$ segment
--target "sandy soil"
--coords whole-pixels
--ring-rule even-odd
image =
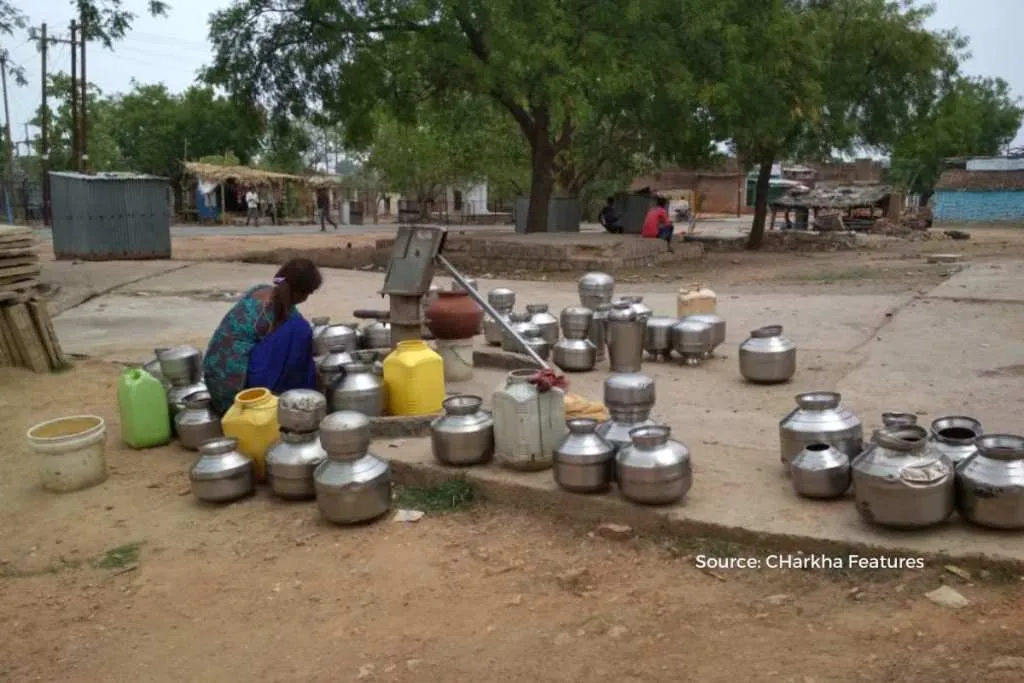
[[[617,683],[663,681],[1019,681],[1024,674],[1019,632],[1024,628],[1024,600],[1019,576],[980,576],[967,581],[939,567],[896,573],[797,571],[701,572],[693,566],[697,554],[748,555],[758,552],[709,542],[635,538],[619,540],[485,503],[404,525],[387,520],[359,528],[326,527],[313,504],[281,504],[265,494],[219,509],[198,504],[188,495],[185,471],[193,456],[173,446],[136,453],[120,446],[113,398],[117,367],[85,360],[68,373],[45,376],[0,369],[0,438],[11,445],[0,457],[0,618],[7,627],[0,649],[0,681],[220,681],[243,678],[260,681],[607,681]],[[31,423],[75,412],[95,413],[107,419],[110,479],[101,486],[74,494],[52,495],[41,491],[22,436]],[[945,581],[972,603],[959,611],[934,605],[922,596]]]

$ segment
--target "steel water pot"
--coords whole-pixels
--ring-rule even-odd
[[[611,275],[601,272],[587,272],[578,280],[578,291],[580,304],[594,311],[599,304],[611,302],[614,291],[615,281]]]
[[[582,339],[562,338],[552,349],[552,361],[560,369],[567,372],[580,372],[592,370],[596,363],[597,350],[589,340]]]
[[[607,318],[607,339],[610,370],[616,373],[638,372],[642,369],[644,336],[646,320],[640,318],[629,301],[621,300],[615,303]]]
[[[796,372],[797,349],[795,344],[783,334],[783,327],[779,325],[769,325],[751,331],[749,338],[739,346],[739,373],[748,381],[761,384],[771,384],[788,382]]]
[[[680,322],[675,318],[660,316],[646,318],[644,341],[644,349],[652,358],[669,360],[672,350],[672,329]]]
[[[172,427],[176,427],[175,419],[178,414],[186,409],[186,405],[189,398],[196,394],[204,393],[208,393],[208,389],[204,382],[198,382],[193,384],[173,385],[167,388],[167,392],[169,412]]]
[[[327,411],[327,400],[320,392],[307,389],[294,389],[282,393],[278,400],[278,422],[280,429],[290,432],[315,432]]]
[[[192,346],[182,345],[177,347],[156,349],[155,354],[159,364],[161,373],[168,383],[174,386],[186,386],[201,383],[203,358],[202,352]]]
[[[211,406],[211,397],[207,391],[198,391],[188,396],[184,401],[184,409],[176,414],[174,418],[175,431],[182,446],[187,449],[197,451],[202,443],[222,437],[223,433],[220,420],[213,412]]]
[[[326,395],[331,385],[340,377],[344,374],[344,366],[353,361],[353,357],[347,352],[332,352],[320,358],[316,365],[317,371],[317,387],[320,392]]]
[[[233,501],[244,497],[254,492],[254,465],[252,461],[237,450],[238,439],[224,437],[207,441],[199,446],[199,457],[188,471],[193,495],[200,501],[219,503]]]
[[[391,505],[391,471],[388,463],[368,451],[371,438],[369,416],[353,411],[339,411],[325,417],[320,426],[320,440],[329,457],[314,470],[314,481],[318,508],[327,521],[338,524],[350,524],[363,522],[378,518],[387,512]]]
[[[673,351],[678,354],[684,364],[692,366],[698,365],[710,354],[713,347],[713,329],[711,324],[688,317],[678,322],[672,329],[672,343]]]
[[[327,455],[320,442],[318,431],[304,432],[290,432],[282,429],[280,440],[271,446],[267,453],[266,460],[268,482],[273,493],[281,498],[293,500],[310,499],[316,496],[313,475],[316,467],[326,459]]]
[[[552,346],[547,339],[543,337],[539,329],[531,328],[526,330],[524,342],[543,360],[547,360],[551,352]]]
[[[528,331],[536,331],[534,336],[539,335],[539,329],[531,321],[531,315],[528,313],[516,313],[509,314],[509,321],[512,328],[519,336],[525,339]],[[514,337],[503,330],[502,333],[502,350],[508,352],[524,354],[527,353],[520,343]]]
[[[351,410],[362,413],[370,417],[380,417],[384,412],[384,385],[380,377],[374,374],[372,365],[364,362],[354,361],[344,364],[344,374],[334,380],[328,390],[328,405],[331,412]]]
[[[856,508],[865,521],[882,526],[901,529],[925,528],[945,521],[954,509],[955,484],[953,466],[949,459],[929,441],[927,430],[915,425],[879,429],[872,437],[872,444],[852,462]]]
[[[632,295],[630,296],[624,296],[623,300],[630,302],[633,310],[636,312],[638,317],[644,321],[653,316],[653,310],[648,305],[644,303],[644,296]]]
[[[883,412],[881,416],[883,427],[896,427],[916,425],[918,422],[917,417],[914,413],[896,412]]]
[[[616,476],[620,492],[624,498],[636,503],[656,505],[677,502],[687,494],[692,485],[692,469],[689,449],[681,442],[671,439],[671,430],[667,425],[637,427],[630,432],[631,443],[619,450],[616,456]]]
[[[559,318],[562,335],[567,339],[585,339],[589,330],[594,314],[591,309],[581,306],[569,306],[562,310]]]
[[[796,396],[797,407],[779,422],[780,455],[781,460],[788,473],[790,461],[808,445],[814,443],[826,443],[834,446],[852,460],[863,451],[863,429],[860,418],[841,405],[841,393],[820,391],[801,393]]]
[[[593,316],[586,337],[594,346],[596,350],[595,362],[600,362],[606,359],[607,341],[607,318],[612,308],[611,303],[600,303],[593,311]]]
[[[725,320],[715,313],[697,313],[686,316],[682,319],[689,319],[698,322],[706,323],[711,326],[711,348],[704,356],[709,357],[713,355],[715,350],[726,340],[727,328]]]
[[[432,453],[439,462],[452,466],[465,466],[486,463],[493,458],[495,445],[494,438],[494,419],[491,412],[482,408],[483,400],[480,396],[466,395],[457,395],[446,398],[442,404],[445,414],[433,420],[430,425]]]
[[[341,324],[334,324],[326,327],[314,340],[314,356],[324,356],[333,352],[350,352],[358,349],[358,339],[356,330],[349,326]]]
[[[964,416],[945,416],[932,421],[930,428],[930,438],[937,448],[946,455],[955,466],[977,453],[976,439],[983,435],[983,428],[981,423],[973,418]]]
[[[1010,434],[986,434],[976,440],[977,453],[961,462],[956,471],[957,485],[956,508],[963,518],[976,525],[997,529],[1024,529],[1024,437]]]
[[[540,335],[549,346],[554,345],[558,341],[560,334],[559,319],[550,313],[549,304],[527,304],[526,309],[530,316],[530,321],[539,329]]]
[[[841,497],[848,489],[852,480],[852,474],[850,460],[846,455],[828,443],[813,443],[806,446],[790,463],[790,471],[793,488],[797,494],[808,498],[825,499]]]
[[[514,290],[506,288],[496,288],[488,292],[487,299],[492,308],[508,323],[508,316],[514,309],[516,297]],[[502,342],[503,328],[496,320],[489,315],[485,315],[483,322],[483,331],[486,343],[492,346],[500,346]]]
[[[566,490],[579,493],[598,493],[607,491],[613,478],[614,460],[616,448],[600,436],[596,431],[598,424],[596,420],[588,418],[575,418],[567,421],[568,433],[554,449],[553,476],[557,485]]]

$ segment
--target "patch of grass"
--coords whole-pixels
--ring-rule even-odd
[[[56,574],[66,570],[75,569],[81,566],[81,562],[76,560],[68,560],[61,557],[61,560],[51,565],[37,569],[25,570],[9,565],[0,566],[0,578],[29,578]]]
[[[74,364],[67,359],[63,359],[60,365],[52,369],[50,373],[57,374],[61,374],[70,371],[74,368]]]
[[[451,478],[435,486],[419,488],[419,487],[396,486],[395,492],[397,505],[402,508],[418,510],[429,513],[448,513],[463,510],[472,506],[476,501],[475,492],[472,486],[467,480],[460,478]]]
[[[141,543],[130,543],[108,550],[92,562],[93,567],[101,569],[117,569],[136,564],[139,558]]]

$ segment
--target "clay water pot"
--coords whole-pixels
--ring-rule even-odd
[[[473,338],[479,329],[483,318],[483,312],[465,291],[439,291],[436,298],[426,310],[427,327],[437,340],[457,340]]]

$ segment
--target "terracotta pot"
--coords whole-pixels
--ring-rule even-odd
[[[465,291],[439,291],[435,300],[431,303],[426,312],[427,327],[436,339],[447,340],[469,339],[475,336],[482,322],[483,312],[469,296]]]

